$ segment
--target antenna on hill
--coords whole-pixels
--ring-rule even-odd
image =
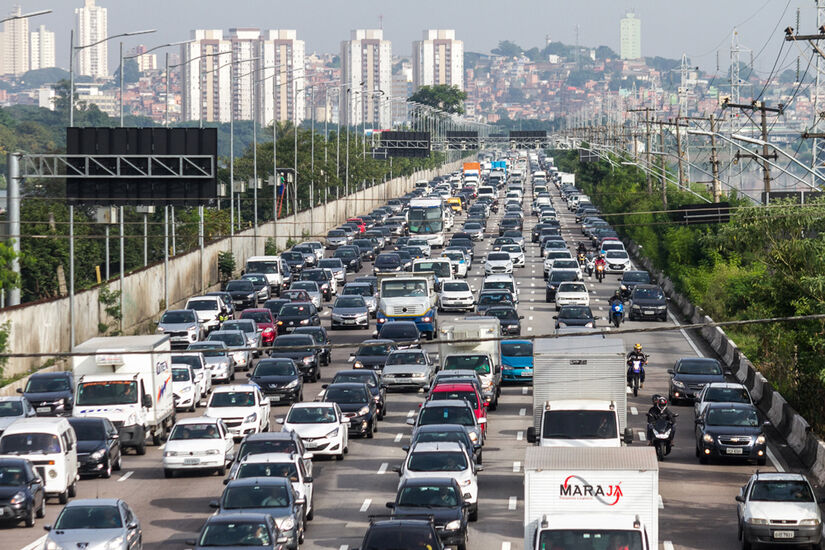
[[[383,14],[379,14],[379,29],[383,30]]]

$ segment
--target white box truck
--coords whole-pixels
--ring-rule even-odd
[[[154,445],[159,445],[176,420],[172,387],[170,341],[167,335],[141,335],[132,336],[95,337],[77,346],[72,351],[81,354],[73,356],[73,371],[76,383],[73,416],[105,416],[118,428],[122,446],[135,448],[138,454],[145,454],[146,437],[152,435]]]
[[[548,550],[556,548],[574,548],[578,550],[599,550],[617,548],[628,548],[636,550],[658,550],[658,461],[652,447],[586,448],[551,448],[527,447],[524,465],[524,550]]]
[[[501,360],[499,343],[497,339],[500,333],[500,321],[494,317],[470,317],[451,321],[443,321],[439,324],[438,343],[439,367],[446,370],[468,369],[477,371],[482,382],[483,395],[491,410],[495,410],[501,390]]]
[[[560,185],[570,184],[575,186],[575,173],[570,173],[560,172]]]
[[[533,393],[533,425],[527,431],[528,442],[547,447],[617,447],[632,442],[633,434],[627,427],[627,410],[625,358],[625,347],[621,338],[606,338],[599,335],[571,336],[557,338],[537,339],[534,344]]]

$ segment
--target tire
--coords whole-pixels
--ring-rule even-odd
[[[369,427],[367,432],[365,433],[366,438],[370,439],[374,438],[374,420]]]
[[[742,550],[751,550],[752,548],[752,544],[748,541],[746,539],[743,532],[743,534],[741,542],[741,546]]]
[[[757,465],[762,466],[766,465],[767,458],[763,456],[763,457],[757,459]]]
[[[174,471],[170,469],[164,469],[164,477],[168,479],[174,477]]]
[[[343,452],[335,456],[336,460],[339,461],[345,460],[344,459],[344,454]]]
[[[121,471],[122,467],[122,454],[119,454],[116,462],[113,466],[113,470],[116,471]]]
[[[661,444],[654,444],[658,461],[662,461],[664,457],[663,449]]]
[[[310,521],[314,519],[314,507],[307,513],[306,518],[306,520]]]
[[[77,482],[76,480],[67,488],[68,496],[72,498],[76,497],[77,493]]]
[[[218,475],[222,477],[226,475],[226,466],[224,465],[216,470],[218,474]]]
[[[145,440],[139,443],[135,448],[136,454],[140,456],[145,455],[146,453],[146,445]]]
[[[708,457],[700,452],[699,456],[699,460],[700,464],[704,464],[702,465],[708,464]]]
[[[188,410],[188,412],[195,412],[196,410],[196,402],[194,399],[193,402],[191,406]]]
[[[69,498],[68,491],[69,490],[66,490],[58,495],[58,500],[60,504],[64,504],[68,503]]]
[[[39,518],[44,518],[46,514],[46,499],[45,494],[44,494],[41,505],[37,511],[36,513],[36,517]]]
[[[30,509],[29,509],[24,519],[24,523],[27,528],[30,528],[35,526],[35,513],[33,508],[32,508]]]
[[[106,467],[102,473],[101,472],[101,477],[104,479],[109,479],[111,476],[113,468],[112,462],[110,457],[107,457],[107,460]]]
[[[483,459],[483,451],[479,453],[477,463],[478,465],[482,465]]]
[[[478,508],[476,505],[476,507],[469,515],[469,521],[470,521],[474,522],[478,520]]]

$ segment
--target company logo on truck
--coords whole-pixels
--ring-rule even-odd
[[[614,506],[619,502],[623,495],[622,490],[619,483],[615,485],[593,485],[589,483],[583,478],[577,475],[570,475],[564,481],[564,483],[559,485],[561,499],[570,500],[590,500],[594,499],[603,504],[609,506]]]

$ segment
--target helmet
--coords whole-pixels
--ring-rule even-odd
[[[636,343],[634,346],[634,350],[636,351],[640,351],[642,350],[642,346],[640,343]]]
[[[614,296],[620,296],[620,292],[618,289],[614,292]]]
[[[656,404],[659,409],[662,410],[668,405],[668,401],[666,397],[664,396],[659,396],[656,401]]]

